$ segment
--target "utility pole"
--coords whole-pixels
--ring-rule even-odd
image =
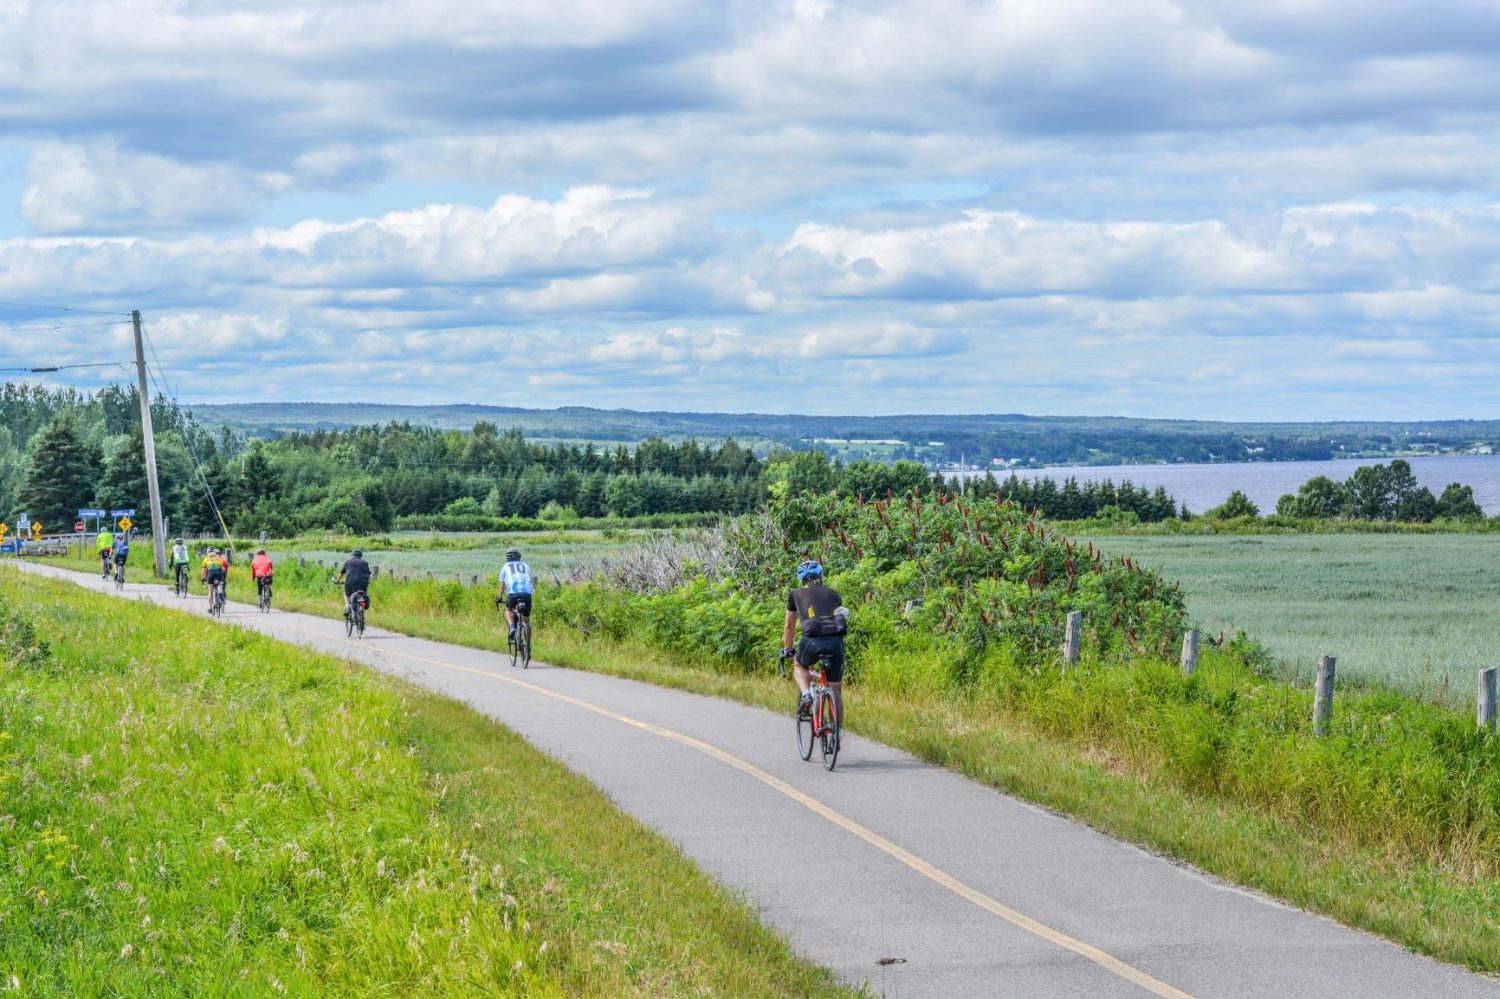
[[[159,579],[166,576],[166,560],[163,516],[161,507],[147,375],[144,358],[141,318],[139,310],[132,310],[131,316],[133,326],[146,472],[151,512],[152,533],[156,573]]]

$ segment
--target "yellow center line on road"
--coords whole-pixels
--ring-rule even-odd
[[[569,704],[697,750],[752,777],[883,852],[937,884],[1023,930],[1089,960],[1108,971],[1164,999],[1194,999],[1187,993],[1159,980],[1100,949],[1075,938],[999,902],[807,794],[749,762],[701,740],[505,674],[380,647],[379,654],[398,656],[441,668],[487,677]],[[293,625],[292,629],[314,637],[371,649],[363,641],[341,636],[327,636]]]

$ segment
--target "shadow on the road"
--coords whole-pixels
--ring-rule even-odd
[[[875,773],[934,769],[932,765],[913,759],[865,760],[857,758],[846,758],[841,751],[836,772],[848,772]]]

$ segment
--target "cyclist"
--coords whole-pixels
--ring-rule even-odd
[[[210,605],[212,608],[215,586],[227,586],[228,563],[219,548],[211,546],[202,560],[202,580],[208,584]]]
[[[101,573],[103,578],[109,578],[112,559],[112,551],[114,543],[114,535],[107,527],[99,531],[96,542],[96,553],[101,558],[102,566]]]
[[[499,572],[497,604],[503,602],[509,637],[514,637],[516,633],[516,616],[518,612],[529,618],[531,614],[534,588],[531,569],[522,559],[519,549],[512,548],[506,552],[506,563]]]
[[[266,586],[271,584],[274,572],[274,567],[271,559],[263,547],[256,551],[251,563],[251,572],[256,584],[257,601]]]
[[[349,618],[351,611],[351,604],[354,593],[363,591],[366,595],[366,607],[368,607],[368,589],[372,575],[370,565],[364,560],[362,550],[355,549],[339,571],[335,581],[343,583],[345,602],[344,616]]]
[[[174,572],[174,577],[185,577],[190,560],[189,551],[183,538],[179,537],[174,540],[170,558],[170,562]]]
[[[125,532],[115,541],[113,559],[117,566],[124,566],[127,561],[130,545],[129,536],[129,532]]]
[[[793,659],[794,677],[801,693],[797,713],[800,718],[810,711],[811,701],[809,667],[826,658],[824,679],[833,694],[836,724],[841,728],[843,719],[842,680],[845,662],[845,634],[847,630],[847,612],[838,593],[823,583],[823,567],[816,560],[808,560],[797,566],[796,573],[800,585],[791,591],[787,602],[782,657]],[[793,649],[796,632],[800,625],[802,641]]]

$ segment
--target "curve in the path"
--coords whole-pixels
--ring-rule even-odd
[[[230,622],[371,666],[455,696],[515,729],[595,782],[624,809],[665,834],[721,880],[745,892],[800,951],[882,996],[1008,996],[1329,997],[1447,996],[1500,998],[1500,983],[1405,952],[1382,940],[1226,885],[867,740],[848,736],[838,771],[802,763],[791,750],[791,718],[720,700],[585,672],[546,668],[519,673],[501,655],[370,629],[363,640],[346,638],[340,621],[231,604]],[[124,594],[202,612],[204,601],[175,599],[166,588],[131,585]],[[76,573],[30,566],[109,593],[109,583]]]

